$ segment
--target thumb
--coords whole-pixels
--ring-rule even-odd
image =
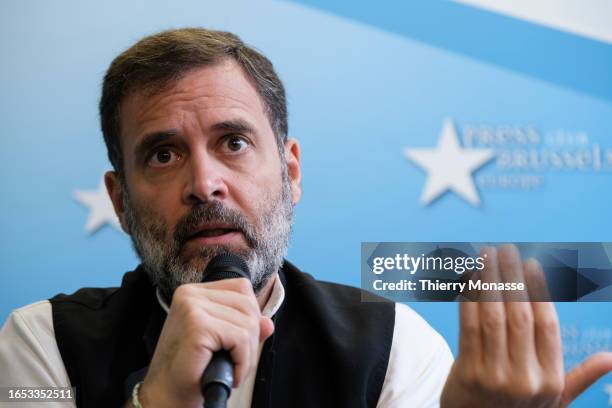
[[[566,406],[570,403],[601,377],[612,370],[612,352],[600,352],[591,356],[567,374],[565,381],[566,384],[562,400],[562,406]]]
[[[265,316],[261,316],[260,319],[260,342],[262,342],[266,340],[274,331],[274,324],[270,318]]]

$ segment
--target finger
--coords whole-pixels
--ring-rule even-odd
[[[481,336],[478,312],[479,312],[478,302],[465,301],[460,303],[460,329],[459,352],[459,358],[463,358],[471,364],[480,364],[482,360],[481,346]]]
[[[479,313],[483,354],[482,359],[486,368],[492,371],[496,371],[502,369],[507,366],[508,358],[508,346],[506,328],[506,318],[503,302],[479,302]]]
[[[500,282],[507,283],[514,283],[521,284],[526,288],[525,278],[520,254],[515,245],[509,244],[507,245],[502,245],[498,251],[498,258],[500,273]],[[504,300],[510,302],[529,302],[528,290],[520,290],[512,291],[508,290],[503,292]]]
[[[478,303],[478,312],[483,353],[482,360],[486,368],[492,372],[502,369],[507,365],[508,354],[506,332],[506,319],[504,307],[502,300],[497,291],[481,291],[485,293],[480,298],[488,301],[482,301]],[[497,251],[493,248],[486,248],[482,250],[485,266],[482,272],[483,281],[488,283],[495,282],[499,282],[499,274],[497,258]]]
[[[209,315],[207,329],[209,331],[207,348],[214,351],[225,350],[229,352],[234,365],[234,387],[238,387],[242,382],[253,366],[258,345],[256,341],[253,341],[253,334],[245,328],[236,326],[227,321],[219,319]]]
[[[538,261],[532,258],[526,261],[524,265],[525,276],[525,280],[530,300],[540,302],[550,302],[551,299],[545,275],[541,265]]]
[[[531,303],[534,318],[535,330],[535,343],[536,351],[541,366],[549,379],[556,381],[563,381],[564,372],[560,330],[558,316],[556,312],[554,304],[549,302],[536,301]],[[536,261],[531,259],[524,263],[525,276],[530,295],[534,292],[534,296],[540,297],[543,289],[546,285],[540,264]]]
[[[176,338],[170,345],[166,344],[165,349],[167,356],[174,355],[164,366],[165,369],[172,367],[181,367],[189,370],[189,378],[199,378],[202,374],[202,370],[206,368],[210,363],[213,353],[222,350],[228,351],[234,364],[234,386],[238,386],[255,363],[252,359],[257,357],[257,337],[244,328],[236,326],[225,320],[219,319],[208,313],[196,308],[191,314],[192,320],[183,324],[185,330],[179,343]],[[162,339],[168,326],[164,325],[162,332]],[[159,350],[159,343],[156,350]]]
[[[239,329],[245,330],[249,335],[250,342],[247,343],[250,348],[250,356],[257,359],[258,344],[269,336],[273,331],[273,323],[269,318],[261,316],[251,316],[243,314],[232,308],[221,304],[211,304],[203,309],[210,317],[230,324]],[[255,360],[250,362],[251,365],[257,364]],[[238,376],[241,371],[237,371]]]
[[[260,336],[259,341],[262,342],[266,340],[269,336],[271,336],[274,331],[274,324],[272,320],[268,317],[266,316],[261,316],[260,319]]]
[[[566,386],[563,395],[563,406],[567,405],[575,399],[597,380],[604,375],[612,371],[612,352],[601,352],[591,356],[586,360],[566,375]]]
[[[170,309],[199,303],[204,297],[209,299],[243,311],[245,314],[260,313],[259,305],[252,289],[248,289],[250,283],[245,279],[230,279],[223,281],[219,281],[202,284],[184,284],[179,286],[176,290],[173,297]]]
[[[482,282],[487,283],[498,283],[502,282],[499,269],[497,251],[494,247],[486,247],[481,250],[481,256],[484,261],[484,267],[480,275]],[[504,301],[500,291],[492,290],[481,290],[479,300],[487,302],[499,302]]]
[[[253,314],[246,314],[233,307],[227,306],[223,304],[212,302],[207,299],[197,305],[208,315],[220,320],[230,323],[235,326],[246,329],[257,334],[256,338],[258,338],[260,326],[259,321],[259,315]]]
[[[258,302],[254,295],[246,295],[228,290],[217,290],[205,289],[196,294],[197,298],[193,299],[194,303],[201,303],[205,301],[212,303],[225,305],[226,306],[235,309],[245,315],[250,316],[259,316],[261,313]]]
[[[476,302],[480,300],[480,292],[477,288],[477,286],[472,287],[469,283],[475,284],[482,279],[481,273],[478,269],[474,269],[467,272],[460,276],[459,281],[466,284],[466,288],[458,295],[460,296],[456,299],[461,302],[465,301],[469,301]]]
[[[507,320],[508,346],[510,360],[515,368],[524,373],[533,373],[533,363],[538,364],[535,346],[534,329],[534,317],[527,293],[527,289],[522,291],[504,291],[505,309]],[[515,245],[503,245],[498,251],[500,274],[504,283],[524,283],[524,274],[520,255]]]
[[[204,288],[225,290],[229,290],[241,293],[248,295],[254,294],[253,287],[251,281],[245,278],[233,278],[231,279],[224,279],[216,281],[188,284],[195,287],[200,288]]]

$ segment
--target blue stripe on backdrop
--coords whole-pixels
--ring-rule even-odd
[[[612,45],[574,35],[517,19],[447,1],[406,1],[398,0],[386,1],[383,6],[378,2],[362,2],[346,0],[335,1],[317,0],[291,0],[299,3],[372,25],[376,27],[486,62],[611,101],[612,95]]]

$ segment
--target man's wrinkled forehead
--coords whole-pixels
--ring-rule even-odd
[[[237,63],[229,58],[215,65],[191,69],[179,78],[162,84],[133,90],[124,97],[120,107],[121,146],[124,153],[128,157],[133,154],[133,148],[139,139],[152,132],[168,130],[175,127],[179,128],[186,112],[197,112],[207,125],[212,126],[228,121],[230,115],[232,120],[250,124],[260,132],[273,134],[264,103],[252,82]]]

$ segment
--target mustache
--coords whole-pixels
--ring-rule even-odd
[[[174,233],[174,239],[181,248],[192,234],[195,229],[199,227],[202,223],[209,223],[216,222],[225,223],[231,226],[231,228],[242,232],[246,239],[247,243],[251,248],[255,248],[257,244],[257,236],[254,228],[243,214],[236,210],[225,207],[221,202],[215,200],[208,202],[195,204],[186,215],[180,219],[175,228]]]

